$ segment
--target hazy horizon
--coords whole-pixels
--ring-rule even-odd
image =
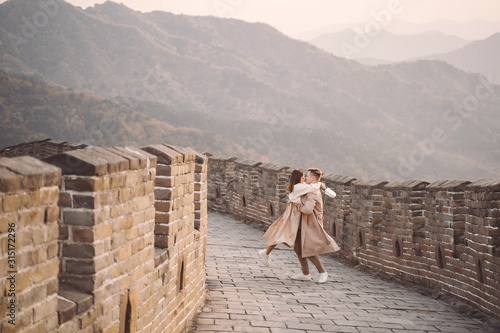
[[[348,3],[338,0],[314,0],[306,2],[302,1],[276,0],[271,2],[263,0],[202,0],[183,2],[168,0],[117,0],[113,2],[123,4],[132,9],[143,12],[150,12],[156,10],[167,11],[175,14],[198,15],[209,15],[243,20],[249,22],[259,22],[266,23],[291,36],[298,35],[338,24],[357,24],[373,20],[373,13],[393,8],[398,9],[391,19],[398,19],[410,23],[423,24],[440,20],[447,20],[461,23],[465,23],[477,20],[500,22],[500,1],[492,0],[473,1],[469,0],[444,0],[437,2],[429,0],[412,1],[408,0],[373,0],[368,3],[364,0],[355,0]],[[85,8],[104,3],[106,0],[67,0],[71,4]]]

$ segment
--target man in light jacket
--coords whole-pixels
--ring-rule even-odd
[[[340,249],[332,237],[329,236],[323,228],[323,203],[320,188],[309,193],[301,198],[301,203],[297,204],[301,212],[301,216],[299,228],[295,241],[294,248],[302,268],[302,273],[291,278],[297,280],[310,281],[311,279],[308,263],[308,259],[314,264],[318,271],[319,275],[318,283],[323,283],[327,281],[328,275],[318,256],[320,254],[331,252],[335,252]],[[321,179],[322,173],[318,168],[311,168],[307,170],[305,177],[305,183],[310,184],[315,184]]]

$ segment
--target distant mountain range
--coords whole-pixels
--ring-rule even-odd
[[[482,40],[500,31],[500,22],[480,20],[475,20],[467,22],[457,22],[449,20],[440,20],[424,23],[412,23],[401,20],[396,17],[390,21],[383,29],[389,32],[398,35],[415,35],[432,31],[438,31],[445,35],[456,36],[467,41]],[[323,34],[333,33],[337,33],[348,29],[353,30],[356,28],[363,30],[370,21],[351,24],[338,24],[327,26],[323,28],[295,35],[293,37],[301,40],[308,41],[313,39]]]
[[[468,72],[480,73],[488,77],[491,77],[494,82],[500,83],[500,33],[496,33],[488,38],[483,40],[473,42],[455,51],[442,54],[436,54],[422,58],[432,60],[441,60],[453,65],[454,66]]]
[[[309,42],[337,56],[344,57],[361,61],[366,58],[379,59],[383,61],[396,62],[407,60],[413,58],[426,56],[431,54],[448,52],[465,46],[469,42],[454,36],[448,36],[436,31],[432,31],[415,35],[396,35],[387,31],[381,30],[376,37],[364,36],[361,32],[348,29],[337,33],[322,34],[315,38]]]
[[[81,93],[113,99],[140,119],[135,125],[144,128],[145,137],[158,138],[161,127],[145,127],[142,119],[170,125],[175,130],[187,127],[199,131],[183,140],[196,149],[294,166],[318,166],[330,172],[365,178],[452,178],[473,179],[497,176],[500,157],[500,87],[488,85],[478,74],[467,74],[441,61],[426,61],[371,67],[329,54],[310,44],[289,38],[268,25],[211,17],[195,17],[158,12],[144,14],[110,1],[84,10],[57,0],[57,10],[48,11],[35,1],[13,0],[0,4],[0,69],[6,72],[26,75]],[[453,107],[463,105],[482,86],[491,94],[467,114]],[[11,109],[28,119],[30,108],[22,105],[22,95],[17,95],[21,102]],[[80,135],[96,124],[84,122],[81,128],[72,131]],[[46,13],[47,22],[31,22],[37,13]],[[65,124],[66,116],[59,112],[56,123]],[[68,100],[67,113],[71,112],[72,104]]]

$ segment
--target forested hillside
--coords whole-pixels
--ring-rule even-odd
[[[196,144],[196,149],[205,150],[288,165],[316,165],[337,173],[366,178],[447,178],[473,179],[496,176],[500,158],[500,88],[486,82],[477,74],[464,72],[441,61],[427,61],[372,67],[331,55],[307,43],[289,38],[270,26],[214,17],[194,17],[163,12],[139,13],[117,3],[109,2],[83,10],[62,1],[44,26],[37,28],[29,38],[23,35],[25,20],[43,9],[37,1],[11,0],[0,4],[0,69],[10,73],[32,75],[73,90],[76,96],[81,93],[118,100],[120,105],[139,117],[146,115],[146,122],[163,126],[173,125],[181,145]],[[156,132],[144,127],[141,122],[126,125],[152,143],[160,138]],[[100,125],[92,122],[80,123],[80,138]],[[196,128],[192,135],[182,137],[180,127]],[[476,90],[489,91],[488,98],[476,99]],[[34,128],[25,132],[26,141],[38,129]],[[27,120],[31,117],[26,107],[21,114]],[[162,140],[173,140],[171,135],[163,134]],[[410,163],[410,172],[401,171]],[[441,133],[438,140],[433,140],[436,132]],[[424,145],[430,141],[434,143],[429,149]],[[466,107],[473,111],[459,112]]]
[[[0,148],[20,143],[49,137],[58,140],[101,146],[143,145],[155,143],[168,142],[185,146],[195,146],[201,149],[210,147],[220,153],[227,154],[235,153],[239,148],[229,141],[222,138],[215,139],[197,129],[187,127],[177,128],[165,122],[136,111],[125,105],[116,101],[99,97],[76,92],[70,89],[65,89],[52,85],[48,85],[36,78],[16,75],[10,75],[0,71],[0,134]],[[207,145],[206,139],[212,139],[213,144]]]

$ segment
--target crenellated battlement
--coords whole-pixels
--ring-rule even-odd
[[[369,180],[359,180],[341,175],[325,174],[321,180],[338,194],[335,199],[325,198],[324,218],[325,227],[342,248],[342,254],[364,266],[373,268],[449,292],[495,316],[500,318],[500,179],[483,180],[475,182],[446,180],[431,183],[417,180],[399,181]],[[208,163],[208,201],[209,209],[226,213],[238,218],[267,227],[283,213],[286,207],[288,184],[291,168],[232,158],[227,159],[210,156]]]
[[[0,222],[1,264],[13,267],[1,274],[0,291],[4,296],[0,305],[2,332],[13,331],[9,315],[13,311],[17,332],[44,331],[50,332],[107,331],[130,332],[178,332],[185,328],[205,298],[205,260],[208,208],[266,227],[278,218],[286,208],[290,167],[229,158],[208,157],[189,149],[162,144],[143,147],[81,148],[77,145],[44,141],[16,146],[19,154],[30,153],[41,158],[40,151],[30,151],[35,145],[45,152],[43,161],[27,156],[0,159]],[[325,174],[322,180],[338,194],[335,199],[325,198],[325,227],[342,248],[341,254],[362,265],[446,291],[496,316],[500,317],[500,180],[427,182],[416,180],[401,181],[365,180],[334,174]]]
[[[207,192],[206,157],[190,149],[165,145],[153,145],[139,149],[135,147],[93,148],[80,149],[71,145],[62,144],[60,150],[41,161],[32,157],[0,158],[0,241],[2,245],[0,260],[3,268],[11,264],[9,271],[2,269],[0,291],[4,295],[0,304],[1,332],[178,332],[186,328],[205,298],[205,260],[207,217]],[[9,307],[13,303],[11,316]]]

